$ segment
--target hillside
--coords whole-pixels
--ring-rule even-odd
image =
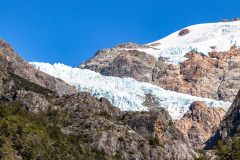
[[[4,46],[0,46],[2,55],[2,61],[0,61],[0,146],[0,159],[60,159],[105,160],[133,159],[137,160],[144,159],[193,159],[199,155],[188,145],[182,134],[175,126],[170,116],[165,110],[161,109],[149,112],[123,112],[109,103],[106,99],[102,98],[99,99],[95,98],[88,93],[64,94],[63,96],[61,91],[57,93],[55,85],[47,85],[51,82],[57,82],[65,85],[66,88],[74,88],[62,81],[54,78],[35,69],[15,53],[11,49],[11,56],[18,58],[9,58],[7,54],[9,53]],[[36,77],[30,73],[36,72],[45,77]]]
[[[77,87],[78,92],[85,91],[98,98],[104,97],[110,101],[110,103],[124,111],[150,111],[160,107],[166,109],[174,120],[177,126],[191,145],[196,148],[202,148],[206,142],[216,130],[234,98],[240,86],[240,66],[239,31],[240,21],[233,21],[231,22],[224,22],[200,24],[186,27],[154,42],[142,45],[131,43],[127,43],[121,44],[109,49],[104,49],[97,52],[94,57],[80,65],[79,68],[74,68],[61,64],[51,64],[35,62],[29,63],[38,69],[57,78],[59,78],[71,85]],[[201,106],[190,107],[200,102]]]

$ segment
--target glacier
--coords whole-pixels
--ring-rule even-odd
[[[111,104],[119,108],[123,111],[147,111],[150,109],[146,106],[144,106],[144,102],[147,94],[149,94],[153,96],[159,105],[159,107],[165,108],[173,119],[179,119],[188,111],[190,106],[192,102],[197,101],[203,101],[207,106],[212,107],[222,107],[226,110],[230,107],[231,103],[229,102],[219,101],[211,99],[199,97],[194,96],[166,90],[162,88],[149,83],[144,82],[140,82],[134,79],[130,78],[121,78],[108,76],[104,76],[91,70],[85,69],[74,68],[58,63],[53,64],[36,62],[30,62],[33,66],[41,71],[46,73],[54,77],[61,79],[69,84],[69,85],[76,86],[79,92],[89,92],[93,96],[97,98],[103,97],[109,100]]]
[[[222,52],[223,51],[229,51],[232,46],[240,47],[240,21],[232,21],[234,22],[229,22],[207,23],[194,25],[183,28],[187,29],[191,32],[183,36],[178,35],[182,29],[175,32],[159,40],[152,42],[148,44],[144,44],[149,47],[143,49],[137,48],[133,48],[140,51],[145,52],[157,58],[162,57],[167,58],[167,63],[177,64],[186,60],[185,54],[191,51],[196,51],[204,55],[208,56],[208,53],[214,51]],[[125,49],[128,50],[133,50],[131,49]]]

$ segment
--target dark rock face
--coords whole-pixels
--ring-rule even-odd
[[[59,95],[68,94],[76,93],[76,89],[75,88],[68,85],[64,82],[62,80],[56,79],[36,69],[29,64],[24,60],[13,50],[9,44],[4,41],[0,39],[0,63],[1,67],[5,68],[10,72],[25,78],[26,79],[30,81],[40,85],[41,86],[57,92]]]
[[[240,75],[240,49],[233,47],[227,52],[211,52],[208,57],[196,52],[191,52],[186,54],[187,60],[177,65],[166,63],[166,59],[162,58],[156,59],[156,58],[146,53],[140,51],[141,47],[134,45],[137,48],[133,49],[131,44],[130,50],[129,47],[124,48],[124,46],[100,51],[90,60],[80,65],[80,68],[84,68],[92,70],[108,76],[127,77],[131,77],[137,80],[151,83],[159,86],[165,89],[193,95],[203,97],[217,99],[232,102],[237,92],[237,88],[240,88],[240,83],[239,79]]]
[[[226,114],[217,131],[207,143],[206,148],[207,149],[211,148],[216,144],[218,140],[226,140],[226,141],[230,140],[235,137],[239,137],[240,135],[240,97],[240,91],[239,91],[236,97],[231,106]]]
[[[178,35],[181,36],[183,36],[189,33],[190,32],[189,29],[184,29],[180,31]]]
[[[98,100],[85,93],[84,93],[63,97],[56,101],[57,104],[63,104],[64,102],[63,108],[71,108],[69,119],[69,126],[62,128],[62,131],[67,134],[71,133],[74,134],[88,137],[88,140],[92,147],[102,151],[102,149],[108,154],[113,156],[120,153],[123,159],[193,159],[197,154],[186,144],[182,134],[178,129],[176,129],[170,117],[166,111],[162,110],[151,112],[122,112],[117,108],[111,106],[109,102],[104,99]]]
[[[221,108],[210,108],[206,106],[203,102],[200,102],[196,101],[198,102],[193,102],[188,112],[184,114],[183,118],[179,120],[177,120],[175,124],[178,129],[183,133],[186,138],[190,143],[192,147],[196,148],[201,149],[204,147],[204,143],[208,140],[217,129],[226,112]]]
[[[138,80],[145,81],[151,81],[152,77],[152,70],[156,62],[155,58],[143,52],[138,51],[136,50],[132,50],[128,51],[120,49],[112,48],[114,49],[107,49],[96,53],[95,58],[91,59],[87,62],[84,64],[82,64],[81,68],[89,69],[100,73],[103,75],[107,76],[126,77],[132,77]]]
[[[235,17],[235,19],[234,17],[232,21],[239,21],[240,19],[239,17]]]

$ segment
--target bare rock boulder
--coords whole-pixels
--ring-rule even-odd
[[[183,36],[189,33],[190,33],[189,29],[184,29],[180,31],[178,35],[181,36]]]

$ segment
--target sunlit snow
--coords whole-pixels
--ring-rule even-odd
[[[235,21],[233,22],[228,22],[210,23],[194,25],[184,28],[189,30],[190,32],[182,37],[178,35],[181,30],[175,32],[166,37],[146,45],[151,46],[153,48],[143,49],[136,49],[147,53],[152,55],[157,58],[162,57],[168,58],[168,62],[171,63],[176,64],[187,59],[183,56],[187,53],[194,50],[200,52],[208,57],[208,53],[212,51],[229,51],[232,46],[240,47],[240,21]]]

